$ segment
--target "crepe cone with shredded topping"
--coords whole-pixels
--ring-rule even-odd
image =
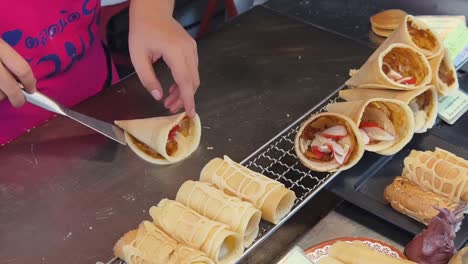
[[[354,166],[361,158],[364,153],[364,144],[358,128],[355,122],[346,116],[338,113],[331,113],[325,112],[323,113],[313,115],[302,124],[295,138],[294,146],[295,152],[302,164],[312,170],[317,171],[324,171],[329,172],[345,170]],[[340,125],[346,128],[348,141],[347,142],[350,146],[348,157],[343,164],[338,163],[336,159],[332,159],[327,161],[316,159],[308,158],[301,148],[303,133],[309,125],[315,129],[323,130],[330,127],[337,126],[335,125]]]
[[[432,86],[427,86],[420,89],[407,91],[406,91],[375,89],[368,89],[364,91],[359,89],[350,89],[342,90],[338,93],[340,97],[348,101],[353,101],[377,98],[382,98],[399,100],[409,105],[413,113],[415,121],[415,133],[423,133],[434,126],[437,115],[438,99],[436,89]],[[415,109],[411,106],[415,104],[422,106],[418,109]]]
[[[427,190],[441,195],[455,202],[464,201],[468,201],[468,168],[460,166],[445,159],[438,157],[438,154],[430,151],[420,151],[412,150],[409,156],[405,158],[404,162],[403,177],[407,178]]]
[[[384,49],[376,51],[365,63],[359,70],[353,70],[350,72],[351,78],[346,81],[346,85],[353,88],[371,88],[405,90],[419,89],[425,86],[431,81],[432,75],[428,60],[425,58],[424,54],[416,49],[405,44],[398,43],[394,43]],[[397,72],[401,79],[407,78],[411,79],[411,83],[398,82],[387,75],[389,70]]]
[[[458,79],[454,65],[450,57],[450,55],[447,49],[444,49],[439,55],[429,60],[430,65],[432,70],[432,83],[436,88],[439,94],[443,96],[449,95],[455,92],[459,87]]]
[[[167,235],[151,223],[147,221],[143,221],[139,226],[137,230],[128,231],[122,238],[121,237],[114,247],[114,252],[116,256],[123,260],[128,264],[178,264],[182,263],[191,264],[215,264],[207,255],[202,252],[186,246],[179,243],[175,240]]]
[[[362,122],[374,122],[379,124],[382,129],[388,132],[394,132],[394,140],[388,141],[384,141],[372,142],[364,146],[366,150],[378,153],[382,155],[391,155],[396,153],[402,149],[411,139],[414,133],[414,118],[411,110],[408,105],[401,101],[393,99],[373,98],[374,99],[329,104],[326,109],[330,112],[343,114],[348,117],[358,125]]]
[[[217,263],[233,263],[241,256],[243,251],[242,238],[239,234],[229,230],[227,225],[211,220],[201,215],[178,202],[172,200],[164,199],[159,202],[158,207],[154,206],[150,208],[150,214],[154,221],[155,225],[181,243],[196,249],[200,250],[206,254]]]
[[[201,124],[198,115],[192,119],[188,118],[185,113],[170,116],[141,119],[115,121],[115,124],[123,129],[125,133],[126,140],[130,148],[141,158],[149,162],[157,164],[168,164],[178,162],[186,158],[198,148],[200,142],[201,132]],[[180,131],[171,132],[176,128],[182,127]],[[173,136],[173,140],[169,139]]]
[[[190,181],[186,181],[180,188],[177,193],[176,200],[204,216],[211,219],[225,224],[229,226],[231,230],[239,234],[243,237],[244,247],[250,246],[257,236],[259,231],[259,225],[261,218],[261,212],[250,203],[242,201],[239,198],[227,195],[222,191],[216,188],[211,184],[203,182]]]

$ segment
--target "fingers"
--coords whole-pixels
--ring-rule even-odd
[[[172,104],[170,108],[169,107],[170,112],[175,113],[179,111],[183,106],[184,104],[182,100],[180,99],[179,99],[173,104]]]
[[[25,98],[21,92],[20,87],[18,83],[15,79],[10,73],[4,66],[1,62],[0,65],[0,89],[5,96],[7,96],[11,103],[14,107],[18,107],[22,106],[25,102]]]
[[[138,76],[143,85],[152,95],[156,100],[161,100],[163,96],[163,90],[160,82],[157,78],[153,67],[153,63],[150,56],[147,56],[144,52],[140,52],[131,56],[132,62],[134,66]]]
[[[165,99],[164,106],[168,109],[170,109],[173,104],[179,99],[180,95],[178,88],[176,84],[174,84],[170,87],[169,92],[169,96]]]
[[[15,76],[18,81],[23,84],[24,87],[27,92],[32,93],[36,91],[36,80],[34,76],[31,68],[24,58],[20,55],[12,48],[2,40],[0,40],[0,60],[8,71]]]
[[[6,96],[1,90],[0,88],[0,101],[1,101],[6,98]]]

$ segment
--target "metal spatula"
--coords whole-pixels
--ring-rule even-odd
[[[118,127],[114,125],[82,114],[66,108],[62,106],[50,98],[39,92],[36,92],[31,94],[21,89],[27,101],[30,103],[47,110],[70,118],[120,143],[121,144],[126,145],[126,142],[123,130]],[[23,88],[21,84],[21,88]]]

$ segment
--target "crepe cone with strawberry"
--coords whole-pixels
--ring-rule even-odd
[[[374,99],[346,102],[334,103],[327,106],[328,111],[334,113],[339,113],[347,116],[357,124],[366,150],[384,155],[393,155],[404,147],[411,139],[414,133],[414,119],[413,114],[408,105],[401,101],[393,99],[373,98]]]
[[[414,132],[417,133],[421,133],[425,132],[433,126],[437,117],[437,111],[438,103],[437,92],[433,86],[427,86],[420,89],[407,91],[406,91],[375,89],[369,89],[364,92],[359,89],[350,89],[342,90],[338,93],[340,97],[348,101],[352,101],[377,98],[395,99],[402,101],[410,106],[414,116],[415,121]]]
[[[200,142],[201,132],[201,124],[198,115],[192,119],[188,117],[185,113],[169,116],[130,120],[115,121],[115,124],[124,130],[127,143],[132,150],[141,158],[149,162],[157,164],[171,164],[182,160],[186,158],[198,148]]]
[[[333,113],[321,113],[313,115],[302,124],[295,138],[294,147],[296,154],[301,162],[303,164],[310,169],[316,171],[325,171],[329,172],[345,170],[350,168],[358,162],[364,153],[364,149],[363,142],[356,124],[349,118],[341,114]]]

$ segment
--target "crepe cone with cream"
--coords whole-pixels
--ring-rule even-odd
[[[114,254],[128,264],[182,264],[215,264],[205,253],[186,246],[179,243],[175,240],[167,235],[162,231],[150,222],[144,221],[139,226],[137,230],[128,231],[122,238],[121,237],[114,247]]]
[[[211,220],[201,215],[189,208],[176,201],[164,199],[159,202],[158,207],[154,206],[150,208],[150,214],[154,221],[155,225],[181,243],[196,249],[200,250],[206,254],[217,263],[234,263],[243,253],[242,237],[238,234],[230,230],[227,225]]]
[[[176,200],[181,203],[202,215],[215,221],[223,223],[229,226],[231,230],[241,235],[243,238],[244,247],[250,246],[257,236],[259,231],[259,225],[261,218],[261,211],[255,208],[251,203],[245,202],[236,197],[230,196],[226,194],[209,183],[192,181],[188,180],[182,185],[177,193]]]
[[[316,171],[327,171],[329,172],[348,169],[355,165],[361,158],[364,152],[364,144],[356,123],[344,115],[336,113],[329,113],[328,112],[313,115],[302,124],[295,138],[294,147],[296,154],[301,162],[303,164],[310,169]]]
[[[420,151],[412,150],[409,156],[405,158],[404,162],[403,177],[407,178],[427,190],[444,196],[449,199],[455,202],[463,201],[468,202],[468,169],[457,165],[445,159],[437,157],[436,153],[429,151]]]
[[[191,120],[185,113],[175,115],[169,116],[130,120],[115,121],[115,124],[123,129],[125,133],[126,140],[130,148],[141,158],[149,162],[157,164],[169,164],[181,161],[186,158],[198,148],[200,142],[201,132],[201,125],[198,115]]]
[[[294,204],[296,197],[295,193],[287,188],[281,183],[249,169],[233,161],[228,157],[224,155],[224,160],[219,158],[213,159],[201,170],[200,181],[211,183],[221,190],[230,195],[235,196],[245,201],[252,203],[257,209],[261,210],[263,219],[275,224],[279,223],[281,219],[290,212]]]
[[[401,101],[393,99],[373,98],[374,99],[336,103],[327,105],[327,110],[334,113],[339,113],[345,115],[358,124],[360,133],[361,133],[366,150],[378,153],[382,155],[393,155],[402,149],[412,138],[414,129],[414,119],[413,114],[408,105]]]
[[[350,89],[342,90],[338,93],[340,97],[348,101],[364,100],[366,99],[379,98],[394,99],[402,101],[409,105],[413,113],[415,121],[414,133],[423,133],[434,126],[437,115],[438,99],[436,89],[432,86],[427,86],[420,89],[407,91],[406,91],[375,89],[368,89],[364,91],[357,89]]]
[[[439,94],[443,96],[449,95],[456,91],[459,87],[458,79],[454,65],[450,57],[449,51],[445,48],[439,55],[429,60],[430,65],[432,70],[432,84],[436,87]]]
[[[425,86],[431,81],[432,75],[428,60],[425,58],[424,54],[414,48],[404,44],[398,43],[393,43],[385,49],[378,51],[371,56],[359,70],[354,70],[350,71],[351,78],[346,81],[346,85],[353,88],[371,88],[405,90],[419,89]]]
[[[433,207],[446,208],[453,211],[459,206],[459,204],[443,196],[425,190],[407,178],[401,177],[396,177],[393,182],[393,183],[387,186],[384,192],[384,197],[387,202],[389,202],[394,209],[410,217],[427,225],[431,219],[435,217],[440,212]]]

